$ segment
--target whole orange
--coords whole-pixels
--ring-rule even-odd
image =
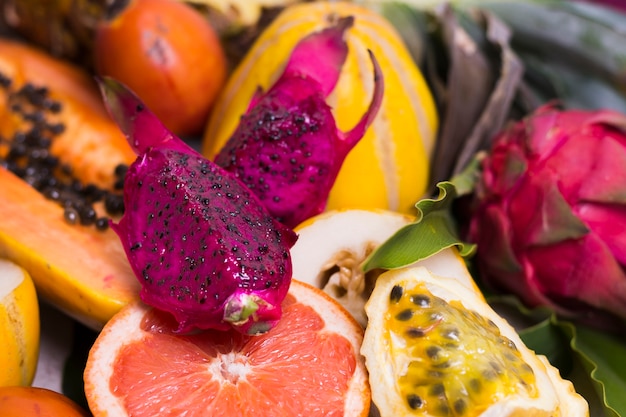
[[[16,386],[8,386],[6,387],[0,387],[0,416],[5,417],[87,417],[91,415],[68,397],[60,393],[45,388]]]
[[[94,48],[96,73],[111,76],[125,84],[135,92],[169,129],[179,136],[195,135],[201,132],[207,120],[212,104],[225,81],[227,70],[227,61],[217,33],[205,17],[186,3],[174,0],[130,0],[127,6],[116,14],[103,21],[97,29]]]

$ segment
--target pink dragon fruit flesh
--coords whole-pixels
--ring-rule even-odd
[[[296,234],[273,218],[254,194],[231,174],[205,158],[167,130],[151,111],[126,87],[111,78],[101,78],[99,82],[108,110],[127,137],[138,157],[128,170],[124,185],[125,212],[118,224],[112,223],[112,228],[119,236],[131,265],[142,286],[140,297],[149,305],[172,314],[179,324],[177,331],[183,333],[198,329],[235,329],[244,334],[261,334],[272,328],[281,317],[281,304],[288,290],[292,272],[290,250],[297,238]]]
[[[267,92],[257,91],[239,125],[215,159],[216,163],[237,176],[261,199],[273,216],[290,227],[295,227],[304,220],[323,211],[326,205],[330,190],[348,153],[360,140],[375,117],[381,104],[384,87],[382,72],[373,54],[369,51],[374,70],[374,90],[369,108],[352,130],[346,133],[338,130],[331,109],[325,100],[335,87],[348,52],[348,47],[344,39],[345,31],[353,25],[353,17],[343,17],[335,25],[305,37],[295,47],[280,78]]]

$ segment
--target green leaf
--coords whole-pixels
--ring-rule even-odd
[[[626,15],[590,2],[560,1],[545,3],[531,1],[515,2],[483,1],[480,7],[492,11],[513,29],[512,47],[524,63],[529,92],[536,94],[540,102],[557,98],[568,108],[584,108],[588,109],[611,108],[622,112],[626,111],[626,79],[623,75],[626,70],[626,31],[622,30],[626,22]]]
[[[558,368],[562,376],[572,381],[577,391],[586,398],[589,403],[592,416],[604,415],[614,417],[626,417],[626,367],[623,362],[626,357],[626,340],[586,326],[570,322],[557,316],[554,311],[546,307],[528,309],[514,295],[492,295],[487,298],[490,305],[501,315],[505,317],[517,330],[524,343],[538,354],[545,355],[553,366]]]
[[[552,60],[533,51],[517,51],[524,63],[526,75],[527,87],[526,93],[534,95],[535,107],[540,104],[557,98],[565,108],[596,109],[607,108],[626,113],[626,94],[623,93],[625,87],[618,87],[600,75],[594,75],[584,71],[580,68]]]
[[[454,182],[442,182],[437,184],[439,195],[437,199],[423,199],[416,204],[418,215],[416,221],[402,228],[375,250],[364,262],[363,268],[366,272],[376,268],[391,269],[402,267],[435,254],[444,249],[454,246],[458,247],[461,256],[469,256],[475,251],[475,245],[463,243],[457,235],[456,226],[451,211],[451,205],[458,194]]]
[[[626,356],[626,341],[615,336],[584,326],[577,326],[569,322],[558,322],[560,326],[571,339],[572,349],[577,353],[590,376],[595,389],[602,400],[607,412],[614,416],[626,416],[626,367],[624,360]]]
[[[573,366],[572,352],[569,345],[570,339],[555,323],[554,311],[546,307],[539,307],[532,309],[526,308],[517,297],[509,295],[492,295],[487,297],[489,304],[501,315],[505,317],[515,327],[526,346],[537,353],[546,356],[551,364],[558,368],[563,377],[567,377]]]
[[[470,13],[447,6],[427,11],[405,3],[385,2],[381,7],[382,13],[398,30],[425,76],[436,102],[441,121],[437,137],[437,145],[431,158],[431,167],[429,189],[434,189],[437,182],[446,180],[464,169],[477,151],[488,148],[494,135],[503,128],[513,104],[517,89],[521,82],[523,71],[521,63],[509,44],[511,34],[507,26],[494,14],[486,11],[479,13]]]
[[[562,376],[566,377],[571,372],[573,365],[573,359],[568,345],[569,339],[551,322],[550,317],[531,327],[524,329],[520,334],[525,344],[531,349],[538,353],[540,353],[547,357],[551,364],[558,368]]]
[[[575,66],[589,75],[594,74],[602,76],[617,86],[625,84],[621,75],[626,67],[626,32],[622,29],[626,23],[626,15],[614,12],[600,5],[588,4],[582,6],[570,1],[553,2],[545,4],[523,1],[512,2],[484,1],[480,7],[494,12],[513,28],[514,34],[514,43],[517,47],[530,50],[539,56],[574,67]]]

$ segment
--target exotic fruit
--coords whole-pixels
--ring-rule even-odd
[[[250,102],[259,89],[277,94],[275,86],[279,78],[288,78],[284,71],[305,70],[308,77],[323,81],[330,94],[315,93],[324,98],[339,132],[354,129],[368,112],[374,118],[358,142],[345,157],[328,195],[325,210],[348,208],[383,209],[415,214],[415,203],[427,189],[430,156],[435,146],[438,121],[434,100],[426,82],[397,31],[380,13],[352,2],[332,1],[298,2],[286,7],[259,36],[230,76],[213,109],[203,137],[202,153],[210,159],[214,159],[241,124],[241,117],[251,109]],[[370,55],[374,55],[384,78],[384,96],[378,109],[374,111],[372,102],[376,89],[382,89],[381,83],[372,78],[373,63]],[[345,60],[339,60],[340,45],[333,46],[319,42],[325,38],[339,42],[339,25],[346,25],[341,36],[348,48]],[[295,158],[294,167],[288,165],[287,175],[297,174],[303,158]],[[283,86],[279,103],[283,109],[288,103]],[[325,105],[320,120],[331,123]],[[335,128],[328,123],[327,131],[335,136]],[[353,24],[348,27],[346,18],[353,18]],[[292,92],[301,98],[305,92]],[[293,55],[296,48],[300,51],[298,57]],[[319,50],[311,48],[318,42]],[[332,151],[339,153],[335,144]]]
[[[129,169],[124,184],[125,213],[119,223],[111,225],[119,236],[135,273],[142,285],[141,298],[148,304],[172,314],[179,323],[178,332],[187,332],[193,329],[227,329],[232,327],[245,334],[261,334],[272,328],[281,316],[281,304],[288,291],[292,271],[289,250],[296,240],[295,233],[273,219],[258,199],[239,181],[226,171],[203,157],[166,129],[163,125],[139,100],[134,94],[112,79],[103,79],[101,83],[102,92],[110,112],[139,156]]]
[[[217,164],[232,172],[250,188],[264,202],[270,213],[283,223],[292,228],[308,218],[320,213],[325,209],[328,196],[346,156],[362,137],[377,113],[383,97],[383,76],[375,57],[370,53],[374,69],[374,87],[373,96],[368,109],[353,129],[346,133],[338,129],[330,107],[325,100],[335,86],[349,49],[343,38],[344,32],[353,25],[353,17],[346,17],[338,20],[335,25],[305,37],[294,49],[283,73],[274,85],[265,93],[258,89],[237,129],[215,159]],[[319,57],[312,61],[311,56]]]
[[[561,111],[548,104],[494,138],[493,148],[482,163],[482,175],[476,190],[476,201],[469,229],[469,240],[477,243],[477,259],[485,282],[496,288],[514,293],[530,305],[548,305],[565,316],[599,326],[616,326],[623,329],[623,321],[626,317],[626,238],[623,232],[626,228],[626,116],[612,111]]]
[[[433,417],[446,416],[499,417],[527,416],[558,417],[587,417],[589,413],[588,403],[575,390],[571,382],[562,378],[557,369],[550,364],[545,356],[536,354],[525,345],[513,327],[489,306],[479,291],[469,288],[454,277],[439,276],[423,266],[412,266],[388,271],[380,275],[365,308],[369,320],[361,349],[368,369],[373,401],[382,417],[407,417],[412,416]]]

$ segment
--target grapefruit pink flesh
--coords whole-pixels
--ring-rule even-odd
[[[358,324],[349,317],[347,312],[337,313],[322,304],[298,302],[303,296],[289,294],[283,303],[283,317],[275,328],[260,336],[248,336],[233,330],[224,331],[210,330],[187,334],[175,333],[177,325],[172,316],[140,304],[144,310],[132,337],[106,341],[98,349],[112,349],[113,355],[107,354],[112,360],[107,364],[108,358],[93,366],[111,366],[104,395],[114,397],[115,402],[131,416],[177,415],[198,416],[260,417],[265,416],[344,416],[358,402],[362,403],[356,415],[367,415],[370,398],[362,360],[358,354],[362,334]],[[321,291],[311,287],[311,298],[323,298],[325,303],[335,303]],[[102,404],[91,404],[93,412],[99,410]],[[128,322],[118,330],[129,331]],[[305,284],[295,283],[296,287],[309,287]],[[111,342],[121,346],[111,346]]]

